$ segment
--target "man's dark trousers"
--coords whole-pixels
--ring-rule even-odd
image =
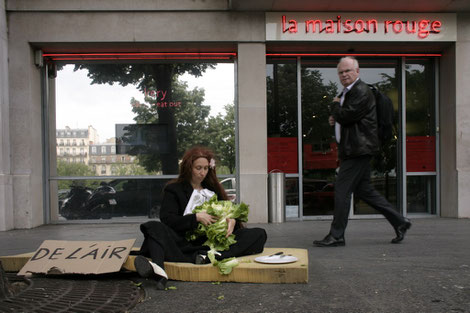
[[[335,200],[334,219],[331,226],[330,233],[334,238],[338,239],[344,237],[344,233],[348,222],[350,208],[351,194],[354,192],[355,197],[358,197],[385,216],[392,226],[396,227],[404,222],[404,217],[393,209],[392,205],[378,192],[371,186],[370,179],[370,166],[371,156],[366,155],[354,158],[345,159],[340,162],[340,169],[335,184]]]

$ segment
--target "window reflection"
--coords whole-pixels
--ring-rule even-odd
[[[297,69],[296,62],[284,61],[286,63],[281,63],[271,60],[272,64],[267,64],[267,112],[268,116],[267,120],[268,136],[268,172],[275,170],[281,171],[285,173],[298,173],[297,137],[298,128],[297,117]]]
[[[407,62],[406,67],[407,99],[406,112],[406,142],[407,172],[436,172],[436,162],[435,158],[436,152],[436,140],[435,133],[436,125],[434,100],[435,96],[434,89],[434,73],[431,60],[415,60]]]
[[[415,60],[408,60],[406,64],[406,83],[407,89],[406,96],[407,100],[406,105],[406,171],[413,174],[407,177],[407,211],[411,213],[423,213],[436,214],[436,131],[435,94],[435,90],[434,83],[435,79],[434,70],[434,64],[432,59],[417,59]]]
[[[58,191],[59,213],[60,219],[72,220],[81,219],[106,219],[133,216],[146,216],[150,218],[158,217],[159,209],[161,204],[163,188],[169,179],[115,179],[113,180],[62,180],[58,182]]]
[[[332,130],[328,123],[329,111],[329,106],[338,92],[338,86],[335,61],[332,60],[326,64],[322,61],[316,62],[304,61],[301,72],[302,88],[302,121],[303,173],[303,216],[332,214],[334,209],[334,187],[335,170],[337,166],[337,148]]]
[[[302,73],[302,102],[303,178],[304,215],[329,215],[333,213],[334,205],[334,187],[335,173],[337,166],[337,148],[333,130],[328,123],[329,112],[328,107],[332,100],[338,93],[341,85],[338,78],[336,68],[337,60],[328,59],[322,60],[303,60]],[[383,146],[380,154],[376,156],[372,162],[372,170],[371,181],[375,188],[380,192],[396,207],[398,202],[398,192],[396,174],[398,160],[397,155],[397,133],[396,136],[389,145]],[[361,79],[367,83],[376,85],[380,90],[391,98],[394,104],[396,117],[398,116],[399,99],[398,94],[398,82],[396,76],[397,60],[364,59],[359,61],[361,68]],[[362,201],[356,200],[354,204],[354,214],[375,214],[378,213]],[[398,117],[394,121],[398,124]],[[395,130],[399,129],[396,123]]]
[[[436,196],[435,192],[436,188],[436,176],[408,176],[407,179],[407,206],[408,212],[413,213],[421,213],[436,214]]]
[[[56,169],[56,176],[63,178],[70,177],[107,176],[178,175],[178,160],[189,147],[198,144],[210,147],[217,154],[218,174],[235,174],[235,120],[234,97],[234,63],[189,63],[141,64],[91,64],[65,65],[58,73],[56,84],[56,163],[50,165]]]

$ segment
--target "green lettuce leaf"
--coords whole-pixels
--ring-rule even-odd
[[[214,254],[218,251],[223,251],[228,250],[230,245],[236,243],[235,236],[233,234],[226,238],[227,230],[227,219],[235,219],[241,222],[247,222],[248,220],[249,206],[244,203],[235,204],[230,201],[217,201],[217,195],[215,195],[201,205],[196,207],[193,211],[194,214],[204,211],[218,218],[217,222],[206,226],[201,223],[198,226],[194,231],[186,233],[186,240],[191,241],[203,236],[208,237],[204,244],[210,248],[208,255],[213,265],[218,266],[220,274],[228,274],[233,270],[231,269],[239,264],[236,258],[231,258],[220,261],[217,261]]]

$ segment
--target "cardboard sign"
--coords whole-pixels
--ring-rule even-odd
[[[31,258],[17,275],[24,275],[28,273],[61,274],[98,274],[116,272],[120,270],[122,265],[126,260],[133,246],[135,239],[115,241],[69,241],[45,240]]]

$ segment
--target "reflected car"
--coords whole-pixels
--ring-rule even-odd
[[[62,199],[59,198],[59,214],[66,219],[87,219],[110,218],[110,214],[116,204],[115,198],[115,190],[105,182],[101,182],[99,186],[94,190],[86,186],[79,184],[73,184],[66,196]]]
[[[106,218],[128,216],[146,216],[150,218],[158,218],[163,194],[163,188],[169,180],[155,179],[117,179],[109,182],[101,182],[99,187],[94,190],[87,188],[71,188],[75,192],[70,192],[65,199],[59,201],[59,213],[67,219],[89,219]],[[110,192],[101,192],[105,189]],[[99,203],[99,207],[94,204]]]
[[[220,182],[221,184],[224,188],[230,201],[235,202],[236,200],[236,178],[230,177],[232,178],[226,178],[224,179]]]
[[[168,181],[169,180],[155,179],[115,179],[108,184],[116,190],[116,194],[115,198],[117,203],[112,216],[146,216],[150,218],[158,218],[163,195],[163,189]]]

